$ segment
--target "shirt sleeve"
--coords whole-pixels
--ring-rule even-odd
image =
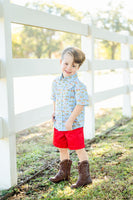
[[[81,105],[88,106],[89,104],[89,99],[86,87],[83,83],[81,83],[81,82],[77,84],[75,92],[76,94],[76,103],[77,105]]]
[[[52,82],[52,88],[51,95],[51,99],[54,101],[56,101],[55,88],[56,87],[55,80]]]

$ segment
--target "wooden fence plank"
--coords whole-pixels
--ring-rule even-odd
[[[50,29],[53,30],[66,32],[78,34],[83,35],[88,35],[88,26],[89,25],[80,23],[80,22],[67,19],[64,17],[53,15],[41,11],[30,9],[31,8],[26,8],[22,6],[19,6],[14,4],[10,4],[10,21],[14,23],[20,24],[37,27]]]
[[[97,103],[101,101],[103,101],[110,98],[123,94],[127,94],[126,93],[128,89],[126,86],[121,87],[117,88],[104,91],[95,93],[94,96],[94,102]]]
[[[15,128],[16,132],[17,132],[35,125],[42,123],[51,119],[52,109],[53,111],[53,105],[48,105],[46,106],[32,110],[29,110],[29,111],[18,114],[15,117]]]
[[[59,59],[12,59],[11,64],[11,76],[14,77],[32,76],[42,75],[47,74],[56,74],[61,73],[61,67],[59,61]],[[84,64],[82,66],[79,71],[87,71],[88,69],[88,61],[86,60]]]

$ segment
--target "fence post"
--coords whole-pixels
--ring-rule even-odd
[[[94,39],[92,29],[91,31],[91,35],[88,36],[90,37],[82,36],[81,39],[81,47],[86,56],[86,59],[89,60],[88,65],[88,71],[84,72],[83,73],[84,80],[86,84],[88,93],[89,94],[90,104],[89,106],[85,108],[85,120],[84,131],[85,139],[90,139],[94,137],[95,135],[95,122],[94,105],[94,69],[93,65],[94,55]],[[88,28],[90,28],[89,25]]]
[[[7,189],[14,185],[16,185],[17,181],[16,159],[16,142],[14,116],[14,104],[13,83],[13,79],[11,76],[11,67],[10,63],[12,62],[12,43],[11,38],[10,9],[10,5],[9,0],[0,0],[0,62],[1,66],[0,75],[0,119],[1,123],[0,128],[1,133],[0,134],[0,190]]]
[[[122,31],[122,35],[123,34],[127,36],[127,43],[122,43],[121,46],[121,60],[126,61],[127,65],[126,66],[123,70],[123,85],[127,87],[127,93],[123,95],[123,116],[131,118],[131,102],[130,87],[130,70],[128,62],[130,58],[130,45],[128,43],[128,38],[129,32],[127,31]]]

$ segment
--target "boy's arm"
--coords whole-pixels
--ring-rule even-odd
[[[80,114],[84,107],[84,105],[76,105],[73,111],[67,121],[65,125],[65,126],[67,130],[72,130],[72,126],[74,121],[79,114]]]
[[[53,101],[53,109],[52,120],[54,123],[55,119],[55,103],[57,102]]]
[[[57,102],[53,101],[53,109],[55,113],[55,103]]]

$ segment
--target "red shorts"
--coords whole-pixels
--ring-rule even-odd
[[[84,139],[83,127],[80,127],[82,128],[78,128],[70,131],[59,131],[55,128],[54,128],[53,145],[59,148],[69,148],[71,150],[76,150],[80,149],[85,148]]]

